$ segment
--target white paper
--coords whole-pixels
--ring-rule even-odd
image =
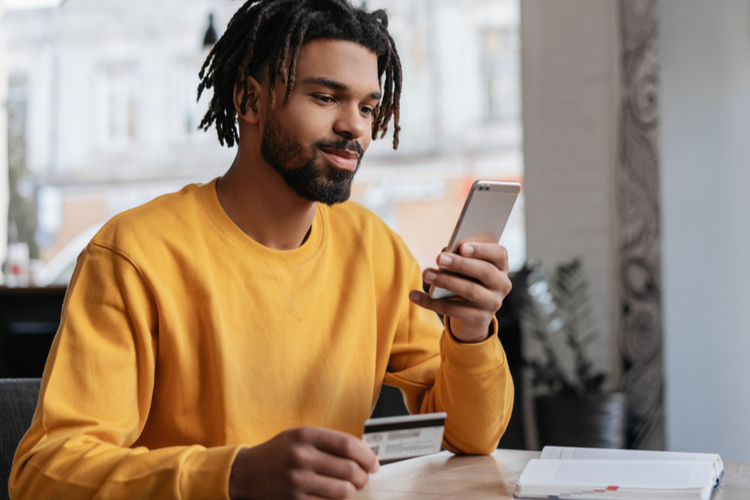
[[[724,468],[722,458],[717,454],[654,451],[590,448],[568,447],[545,446],[541,454],[541,459],[591,460],[625,460],[642,461],[646,460],[653,461],[684,461],[688,462],[705,461],[713,463],[715,481],[719,478]]]
[[[548,460],[531,460],[524,470],[518,482],[522,486],[535,484],[605,488],[611,486],[617,486],[621,488],[662,489],[699,489],[712,484],[713,472],[712,462],[628,461],[560,460],[546,459]]]

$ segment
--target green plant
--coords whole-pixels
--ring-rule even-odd
[[[594,371],[594,366],[587,352],[587,348],[596,338],[597,334],[593,327],[588,283],[585,277],[580,259],[576,259],[571,262],[558,265],[551,280],[539,262],[528,264],[522,286],[521,321],[529,335],[541,345],[542,355],[525,363],[533,370],[532,384],[534,388],[545,388],[547,393],[582,397],[601,392],[606,374]]]

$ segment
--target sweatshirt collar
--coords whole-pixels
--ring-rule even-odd
[[[328,236],[328,219],[325,205],[317,204],[316,211],[309,236],[300,247],[289,250],[278,250],[267,247],[254,240],[235,224],[224,210],[219,201],[216,190],[217,178],[206,184],[199,186],[199,193],[206,217],[216,230],[232,244],[251,259],[270,267],[279,268],[292,268],[306,264],[313,260],[323,249]]]

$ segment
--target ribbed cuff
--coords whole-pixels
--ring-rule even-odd
[[[226,446],[202,449],[190,454],[182,465],[182,470],[180,480],[180,492],[183,500],[230,500],[229,493],[229,483],[232,466],[237,455],[243,445],[236,446]]]
[[[462,373],[469,375],[480,375],[499,368],[505,365],[506,359],[502,346],[497,337],[498,326],[497,319],[493,317],[492,322],[492,333],[486,340],[476,343],[462,343],[455,339],[451,330],[449,318],[446,318],[446,326],[440,341],[442,362],[447,364]]]

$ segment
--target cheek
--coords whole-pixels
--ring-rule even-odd
[[[315,127],[316,122],[319,122],[322,118],[320,106],[316,106],[302,96],[294,94],[288,104],[282,106],[277,103],[276,110],[277,116],[289,130],[294,130],[295,133],[302,133],[306,130]]]
[[[282,126],[302,145],[306,147],[316,142],[319,138],[321,134],[319,117],[317,117],[312,113],[302,113],[291,116],[285,116],[282,122]]]
[[[368,123],[364,126],[367,132],[362,135],[359,139],[360,144],[366,151],[373,140],[373,121],[371,118]]]

